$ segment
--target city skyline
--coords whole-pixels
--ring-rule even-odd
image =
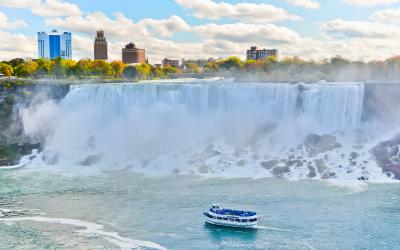
[[[71,31],[74,35],[73,58],[93,58],[93,38],[98,30],[104,30],[109,38],[109,60],[120,60],[121,48],[133,40],[139,48],[145,48],[151,63],[161,62],[163,58],[200,58],[236,56],[245,59],[244,49],[256,45],[262,48],[275,48],[283,53],[279,57],[294,56],[317,60],[338,55],[354,60],[363,60],[382,59],[400,54],[400,50],[397,46],[400,35],[397,25],[400,21],[400,3],[396,0],[340,0],[335,3],[325,0],[298,0],[272,1],[249,0],[245,1],[231,0],[220,1],[206,0],[170,0],[161,2],[147,1],[133,5],[131,1],[121,0],[110,3],[106,1],[98,1],[95,6],[87,0],[48,0],[44,1],[34,0],[15,1],[7,0],[0,0],[0,56],[3,60],[18,57],[30,57],[35,58],[37,54],[36,31],[57,29]],[[158,7],[154,9],[156,3]]]

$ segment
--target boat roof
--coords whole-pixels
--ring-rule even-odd
[[[210,211],[216,214],[223,215],[230,215],[244,217],[249,217],[256,216],[257,214],[256,212],[250,211],[246,211],[238,210],[228,209],[224,208],[216,209],[211,208]]]

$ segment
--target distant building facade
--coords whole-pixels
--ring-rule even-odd
[[[108,60],[108,46],[107,41],[104,35],[104,31],[97,31],[97,35],[95,39],[94,46],[94,60]]]
[[[207,63],[211,62],[215,62],[216,60],[214,58],[210,58],[206,60],[202,59],[195,59],[197,60],[191,59],[188,60],[182,59],[182,68],[184,69],[190,64],[194,64],[201,68],[204,68],[207,64]]]
[[[178,60],[174,60],[166,58],[162,61],[162,66],[164,67],[169,66],[177,68],[179,68],[180,64],[180,61]]]
[[[269,57],[271,56],[277,58],[277,60],[279,55],[278,50],[274,49],[264,49],[260,50],[255,46],[254,46],[249,49],[251,50],[247,50],[246,55],[246,59],[249,60],[264,60]]]
[[[146,62],[145,50],[143,49],[137,48],[135,44],[133,43],[128,43],[122,50],[122,61],[126,64],[134,64],[139,63],[141,64]]]
[[[68,32],[59,33],[57,30],[53,30],[49,35],[45,32],[38,32],[38,57],[43,58],[52,59],[60,57],[66,59],[72,59],[72,33]]]

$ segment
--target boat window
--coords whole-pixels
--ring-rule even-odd
[[[223,218],[223,220],[228,220],[228,218]]]
[[[242,219],[242,221],[240,222],[246,223],[249,221],[246,219]]]
[[[240,222],[240,219],[235,219],[236,222]]]
[[[222,220],[222,217],[217,217],[218,220]]]

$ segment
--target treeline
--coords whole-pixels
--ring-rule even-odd
[[[373,61],[367,62],[357,61],[353,61],[337,56],[332,58],[324,60],[320,62],[304,60],[298,57],[287,57],[280,61],[273,57],[266,58],[266,60],[258,61],[253,60],[243,61],[236,57],[231,57],[227,59],[208,63],[204,69],[208,72],[229,72],[235,77],[237,81],[245,82],[317,82],[321,80],[342,82],[345,81],[367,81],[372,80],[391,81],[400,80],[400,56],[392,57],[382,61]]]
[[[98,60],[82,59],[77,61],[59,58],[51,60],[47,59],[30,60],[26,61],[20,58],[19,58],[8,61],[2,61],[0,64],[0,72],[8,77],[15,76],[21,78],[62,78],[66,77],[89,78],[118,79],[125,78],[141,80],[148,79],[159,79],[168,78],[173,75],[180,74],[182,70],[168,66],[166,67],[155,67],[149,64],[127,65],[120,61],[115,61],[109,62],[102,60]]]
[[[333,81],[357,81],[380,80],[400,80],[400,56],[390,58],[386,60],[365,62],[359,61],[351,61],[338,56],[318,62],[304,60],[297,57],[287,57],[280,61],[273,57],[269,57],[264,60],[258,61],[253,60],[243,61],[236,57],[230,57],[226,59],[208,62],[203,68],[195,64],[188,64],[182,69],[169,66],[165,67],[157,67],[149,64],[127,65],[120,61],[107,62],[102,60],[81,59],[77,61],[58,58],[53,60],[42,59],[26,61],[22,59],[14,59],[10,61],[4,61],[0,63],[0,72],[6,76],[11,76],[37,78],[44,78],[48,77],[61,78],[65,77],[88,78],[117,79],[128,79],[139,80],[171,78],[186,73],[194,74],[201,73],[216,74],[234,77],[239,81],[270,82],[316,82],[320,80]]]

